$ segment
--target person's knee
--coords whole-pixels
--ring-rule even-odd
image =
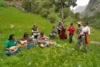
[[[27,46],[28,49],[34,46],[33,43],[29,43]]]
[[[5,54],[9,56],[11,55],[11,52],[9,51],[5,51]]]

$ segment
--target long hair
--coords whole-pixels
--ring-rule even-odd
[[[9,39],[7,40],[12,40],[12,39],[14,35],[15,34],[11,34],[10,36],[9,34]]]

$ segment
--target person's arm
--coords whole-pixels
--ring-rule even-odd
[[[74,32],[75,31],[75,27],[73,27]]]
[[[42,38],[38,37],[37,40],[38,43],[40,43],[44,41],[40,39]]]
[[[49,40],[49,37],[45,36],[44,37],[45,40]]]
[[[9,42],[7,41],[6,40],[5,46],[5,50],[9,50],[8,45],[9,47]]]
[[[90,28],[88,28],[88,35],[90,35]]]
[[[68,31],[70,31],[70,27],[69,26]]]
[[[39,32],[38,28],[37,31],[32,31],[32,33],[38,33]]]

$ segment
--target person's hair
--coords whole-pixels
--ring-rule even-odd
[[[73,25],[73,23],[69,24],[72,25]]]
[[[85,22],[86,25],[88,25],[88,22]]]
[[[9,35],[9,39],[7,40],[12,40],[13,36],[14,36],[16,35],[13,34]]]
[[[40,34],[43,38],[44,34],[42,31]]]
[[[82,26],[80,25],[82,24],[78,24],[78,27]]]
[[[35,26],[37,25],[33,25],[33,27]]]
[[[24,37],[28,36],[28,33],[26,31],[23,36]]]
[[[52,28],[55,28],[55,26],[52,26]]]

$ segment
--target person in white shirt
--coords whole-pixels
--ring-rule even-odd
[[[82,22],[82,27],[83,25],[82,30],[78,36],[79,40],[78,41],[78,46],[80,49],[81,43],[82,42],[84,49],[85,54],[87,51],[88,38],[88,35],[90,35],[90,26],[89,28],[88,23]]]

